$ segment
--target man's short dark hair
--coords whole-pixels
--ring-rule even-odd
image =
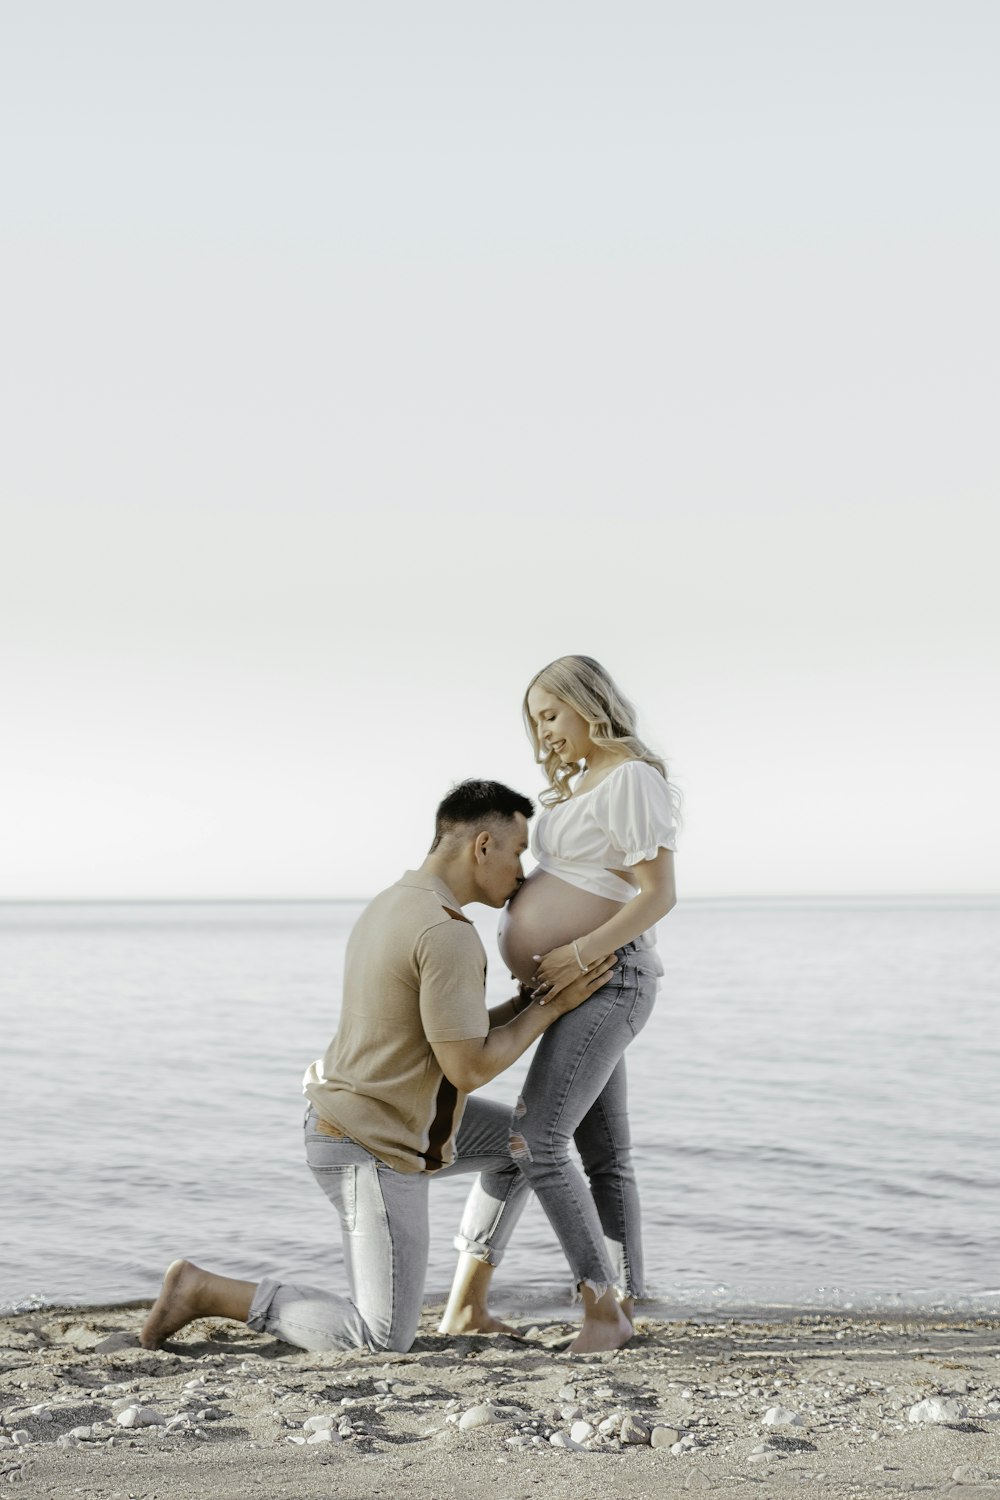
[[[458,826],[479,825],[496,820],[509,820],[519,813],[529,820],[533,816],[534,806],[530,799],[499,782],[483,780],[466,780],[455,786],[440,803],[436,812],[433,848],[437,847],[444,835]]]

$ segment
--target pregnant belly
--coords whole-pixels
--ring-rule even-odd
[[[526,983],[532,981],[537,965],[532,955],[540,955],[593,931],[621,909],[620,903],[580,889],[545,871],[535,869],[503,911],[498,929],[498,943],[502,957],[515,977]]]

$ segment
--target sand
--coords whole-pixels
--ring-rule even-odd
[[[574,1326],[550,1322],[530,1330],[530,1340],[446,1338],[434,1332],[440,1309],[428,1308],[415,1345],[408,1354],[309,1354],[227,1322],[207,1318],[191,1325],[159,1352],[143,1351],[134,1339],[145,1309],[132,1307],[37,1310],[0,1320],[0,1497],[93,1497],[102,1500],[246,1500],[250,1497],[462,1497],[494,1493],[516,1500],[643,1500],[713,1490],[728,1496],[885,1496],[908,1494],[1000,1497],[1000,1320],[893,1321],[845,1316],[792,1317],[776,1322],[639,1321],[636,1339],[617,1353],[575,1359],[559,1352]],[[910,1410],[930,1397],[936,1422],[911,1422]],[[549,1437],[574,1431],[584,1447],[555,1447]]]

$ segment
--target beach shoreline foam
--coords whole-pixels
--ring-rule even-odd
[[[307,1353],[220,1319],[200,1319],[155,1352],[137,1346],[145,1304],[38,1309],[0,1318],[0,1496],[153,1497],[159,1500],[334,1496],[363,1500],[399,1486],[416,1497],[468,1496],[490,1485],[513,1497],[632,1499],[713,1490],[733,1496],[947,1494],[1000,1496],[1000,1318],[826,1315],[664,1321],[640,1317],[636,1337],[623,1351],[579,1359],[560,1353],[576,1325],[558,1320],[523,1328],[529,1340],[446,1338],[435,1331],[441,1307],[427,1307],[413,1348],[407,1354]]]

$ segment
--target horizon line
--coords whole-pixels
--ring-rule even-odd
[[[0,906],[78,905],[83,906],[110,905],[290,905],[313,904],[356,904],[370,901],[377,892],[366,895],[339,896],[319,895],[276,896],[98,896],[94,897],[50,896],[0,897]],[[719,894],[685,895],[678,898],[678,905],[740,901],[787,901],[812,902],[854,900],[861,901],[888,900],[923,901],[1000,901],[1000,890],[966,890],[958,891],[930,890],[910,891],[894,890],[836,890],[803,892],[781,891],[756,892],[736,891]]]

